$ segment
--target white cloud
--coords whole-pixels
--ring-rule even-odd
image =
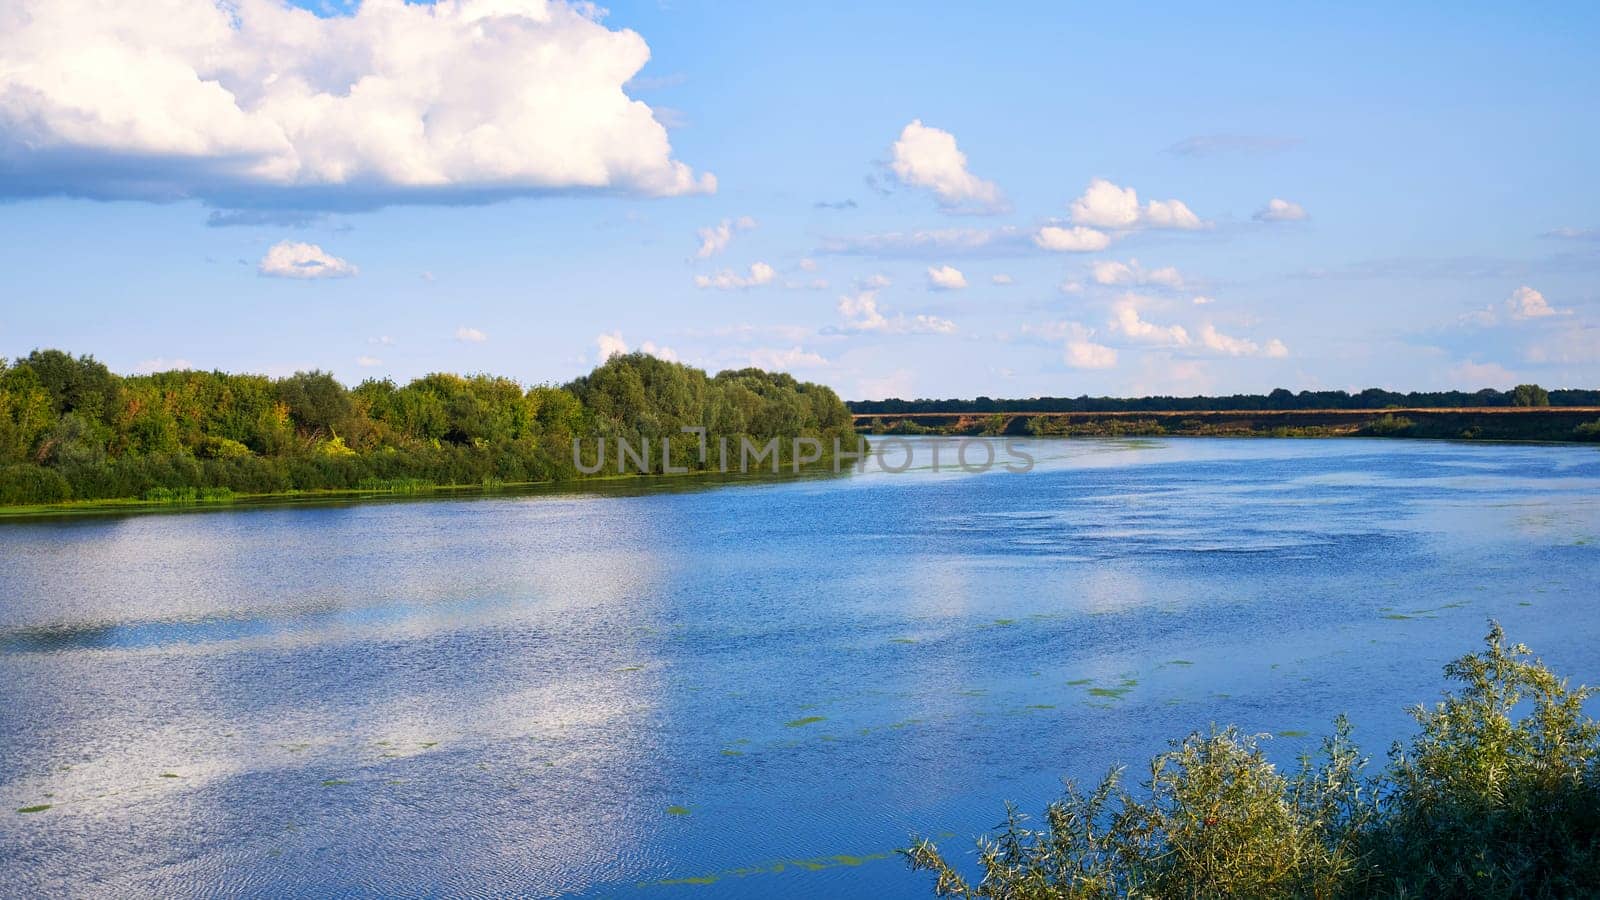
[[[770,284],[776,276],[776,270],[767,263],[758,261],[751,265],[747,275],[741,275],[730,269],[724,269],[712,276],[696,275],[694,281],[696,286],[703,289],[710,288],[722,290],[739,290]]]
[[[1140,299],[1134,295],[1126,295],[1113,305],[1110,328],[1135,341],[1170,346],[1188,346],[1191,342],[1188,332],[1180,325],[1162,326],[1141,319],[1137,306]]]
[[[1214,298],[1202,295],[1197,295],[1192,298],[1192,305],[1209,305],[1215,303]]]
[[[160,200],[197,197],[220,206],[372,207],[394,202],[479,202],[509,195],[573,189],[610,189],[656,196],[715,191],[715,179],[672,159],[667,132],[646,104],[628,97],[623,87],[649,58],[649,48],[637,32],[606,29],[595,6],[538,0],[450,0],[421,4],[369,0],[349,15],[323,17],[280,2],[179,0],[124,3],[107,0],[11,0],[0,36],[0,155],[8,160],[0,192]]]
[[[716,225],[699,229],[696,234],[702,243],[695,254],[695,259],[706,259],[725,250],[736,232],[754,229],[757,223],[752,217],[743,216],[736,219],[726,218]]]
[[[647,340],[640,345],[640,351],[644,353],[665,361],[671,362],[675,362],[679,361],[678,354],[670,347],[659,345]]]
[[[889,334],[950,334],[957,331],[957,327],[950,320],[928,315],[918,314],[908,318],[904,315],[888,316],[879,308],[875,288],[840,296],[836,309],[844,320],[843,330],[857,332],[875,332]]]
[[[807,272],[817,271],[818,265],[812,258],[801,258],[798,263],[800,269]]]
[[[1162,229],[1197,230],[1205,228],[1206,224],[1181,201],[1175,199],[1166,201],[1149,201],[1140,222],[1147,227]]]
[[[1212,324],[1207,323],[1201,326],[1199,333],[1201,344],[1207,348],[1231,356],[1263,356],[1271,358],[1283,358],[1288,356],[1288,349],[1279,339],[1272,339],[1263,346],[1249,340],[1230,336],[1217,331]]]
[[[954,211],[989,213],[1003,212],[1009,207],[997,184],[974,176],[967,168],[967,159],[951,133],[925,125],[919,120],[914,120],[903,129],[899,139],[892,145],[890,167],[902,184],[930,189],[945,208]]]
[[[786,371],[796,369],[821,368],[830,365],[829,361],[817,353],[806,351],[798,346],[785,349],[759,348],[751,350],[748,355],[750,365],[769,371]]]
[[[602,364],[612,357],[619,355],[625,355],[630,351],[619,330],[607,333],[603,333],[596,336],[595,341],[597,348],[597,361]]]
[[[380,366],[383,364],[381,359],[368,355],[361,355],[355,360],[358,366],[367,368]]]
[[[457,329],[455,333],[456,340],[466,343],[482,343],[487,341],[488,337],[486,333],[476,328],[462,326]]]
[[[859,331],[879,331],[888,329],[889,321],[879,310],[877,304],[877,291],[870,289],[853,294],[842,295],[837,304],[837,311],[846,321],[846,327]]]
[[[1303,221],[1310,217],[1300,204],[1274,197],[1264,207],[1256,212],[1253,217],[1256,221],[1269,222],[1280,222]]]
[[[875,273],[857,280],[857,286],[864,290],[875,290],[885,288],[892,284],[892,280],[887,276],[881,273]]]
[[[1513,319],[1526,319],[1547,317],[1563,313],[1551,307],[1541,292],[1525,285],[1516,289],[1505,304]]]
[[[1069,367],[1080,369],[1105,369],[1114,367],[1118,359],[1118,352],[1113,348],[1086,340],[1069,340],[1065,346],[1063,360]]]
[[[193,368],[192,364],[187,360],[181,358],[169,359],[161,357],[140,361],[134,368],[134,372],[138,374],[149,374],[161,372],[180,370],[189,370]]]
[[[958,290],[967,287],[968,283],[963,273],[951,266],[945,265],[926,269],[930,290]]]
[[[1095,331],[1079,323],[1070,321],[1058,321],[1037,325],[1025,325],[1022,331],[1052,342],[1063,341],[1063,361],[1070,367],[1078,369],[1107,369],[1115,366],[1119,355],[1114,348],[1093,341]]]
[[[1137,259],[1131,259],[1127,262],[1109,261],[1096,262],[1092,268],[1092,278],[1101,285],[1153,285],[1177,289],[1181,289],[1184,283],[1181,274],[1173,267],[1164,267],[1148,271],[1140,265]]]
[[[1003,273],[991,275],[991,284],[998,286],[1008,286],[1014,284],[1014,279],[1011,275]]]
[[[1068,228],[1051,225],[1042,227],[1034,236],[1034,243],[1042,249],[1061,252],[1092,252],[1105,249],[1110,243],[1109,235],[1091,228],[1079,226]]]
[[[1082,195],[1070,203],[1070,209],[1073,221],[1077,224],[1111,229],[1125,229],[1134,227],[1139,221],[1139,205],[1136,191],[1132,188],[1122,188],[1104,179],[1095,178]]]
[[[391,346],[395,344],[395,340],[390,336],[386,335],[369,338],[366,343],[382,346]]]
[[[350,277],[358,273],[358,268],[345,260],[328,254],[319,245],[285,240],[273,245],[258,263],[258,273],[264,276],[309,279]]]
[[[1069,204],[1072,220],[1076,225],[1115,230],[1129,230],[1141,227],[1150,228],[1194,230],[1208,226],[1180,200],[1149,201],[1141,211],[1136,191],[1132,187],[1122,188],[1105,179],[1095,178],[1083,194]]]

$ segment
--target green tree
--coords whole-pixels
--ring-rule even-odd
[[[1548,407],[1550,403],[1548,392],[1537,384],[1520,384],[1513,389],[1513,405],[1520,407]]]

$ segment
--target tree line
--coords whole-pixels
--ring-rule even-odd
[[[998,399],[982,396],[971,399],[888,399],[873,401],[852,401],[847,404],[855,414],[1093,412],[1196,411],[1283,411],[1324,409],[1347,410],[1379,410],[1391,408],[1555,407],[1600,407],[1600,390],[1572,389],[1547,390],[1535,384],[1524,384],[1505,391],[1487,388],[1478,391],[1408,392],[1404,393],[1372,388],[1353,393],[1341,390],[1292,392],[1281,387],[1267,394],[1238,394],[1219,396],[1115,398],[1111,397],[1043,397],[1020,399]]]
[[[672,438],[672,466],[703,471],[696,441],[680,432],[681,427],[704,427],[712,439],[816,438],[823,447],[856,445],[849,410],[830,388],[750,367],[716,374],[638,353],[612,357],[592,372],[565,385],[524,386],[512,379],[490,375],[430,374],[402,386],[388,379],[370,379],[348,388],[325,371],[307,371],[284,377],[184,370],[120,377],[92,357],[37,349],[25,357],[0,361],[0,506],[52,503],[70,500],[198,498],[320,490],[406,490],[435,485],[473,485],[551,481],[580,477],[574,462],[574,439],[582,439],[591,455],[599,438],[659,448],[663,438]]]

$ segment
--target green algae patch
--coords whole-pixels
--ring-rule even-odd
[[[164,772],[158,776],[165,779],[173,779],[182,778],[179,774],[168,772]]]
[[[337,779],[328,779],[321,782],[321,785],[325,787],[331,787],[342,786],[351,784],[351,782],[347,780]]]
[[[820,716],[807,716],[786,722],[785,726],[791,728],[803,727],[809,725],[826,721],[826,717]]]
[[[716,875],[704,875],[702,876],[694,876],[663,880],[657,883],[663,885],[709,885],[717,882],[720,878]]]
[[[741,751],[729,748],[725,748],[720,751],[720,755],[727,757],[739,757],[745,754]]]
[[[1138,683],[1137,679],[1131,678],[1124,678],[1119,684],[1113,687],[1089,687],[1088,692],[1091,696],[1104,699],[1117,700],[1123,699]]]
[[[24,807],[16,809],[18,814],[29,814],[43,812],[52,808],[52,804],[41,804],[37,805]]]
[[[1065,683],[1069,686],[1082,686],[1092,684],[1092,679],[1088,678],[1073,679]]]
[[[1277,736],[1283,738],[1304,738],[1309,736],[1311,732],[1304,730],[1291,729],[1276,732]]]
[[[1050,704],[1033,704],[1027,706],[1026,709],[1039,710],[1052,710],[1058,708],[1054,705]]]
[[[625,673],[642,671],[644,667],[641,665],[631,665],[618,668],[614,671],[621,673]]]
[[[889,640],[891,643],[902,644],[917,644],[919,639],[906,637],[896,637]]]
[[[1017,620],[1010,618],[998,618],[993,621],[993,625],[1000,627],[1007,627],[1015,624]]]
[[[687,807],[679,805],[671,805],[666,808],[666,812],[670,815],[677,816],[688,816],[692,811]]]
[[[1184,659],[1174,659],[1167,662],[1168,665],[1189,667],[1195,665],[1192,661]]]

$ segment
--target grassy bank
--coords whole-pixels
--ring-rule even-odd
[[[1148,778],[1135,792],[1124,789],[1118,769],[1087,793],[1069,783],[1066,796],[1046,809],[1042,829],[1031,829],[1016,808],[1007,808],[1007,824],[977,845],[982,879],[971,882],[928,840],[904,851],[913,869],[932,872],[937,896],[970,898],[1277,897],[1572,897],[1600,895],[1600,726],[1583,712],[1590,688],[1571,688],[1520,645],[1507,645],[1500,627],[1492,623],[1483,651],[1461,657],[1444,670],[1460,688],[1436,705],[1413,708],[1420,733],[1391,750],[1388,766],[1374,776],[1342,716],[1317,757],[1305,756],[1293,771],[1281,771],[1267,760],[1256,738],[1231,728],[1192,734],[1152,761]]]

